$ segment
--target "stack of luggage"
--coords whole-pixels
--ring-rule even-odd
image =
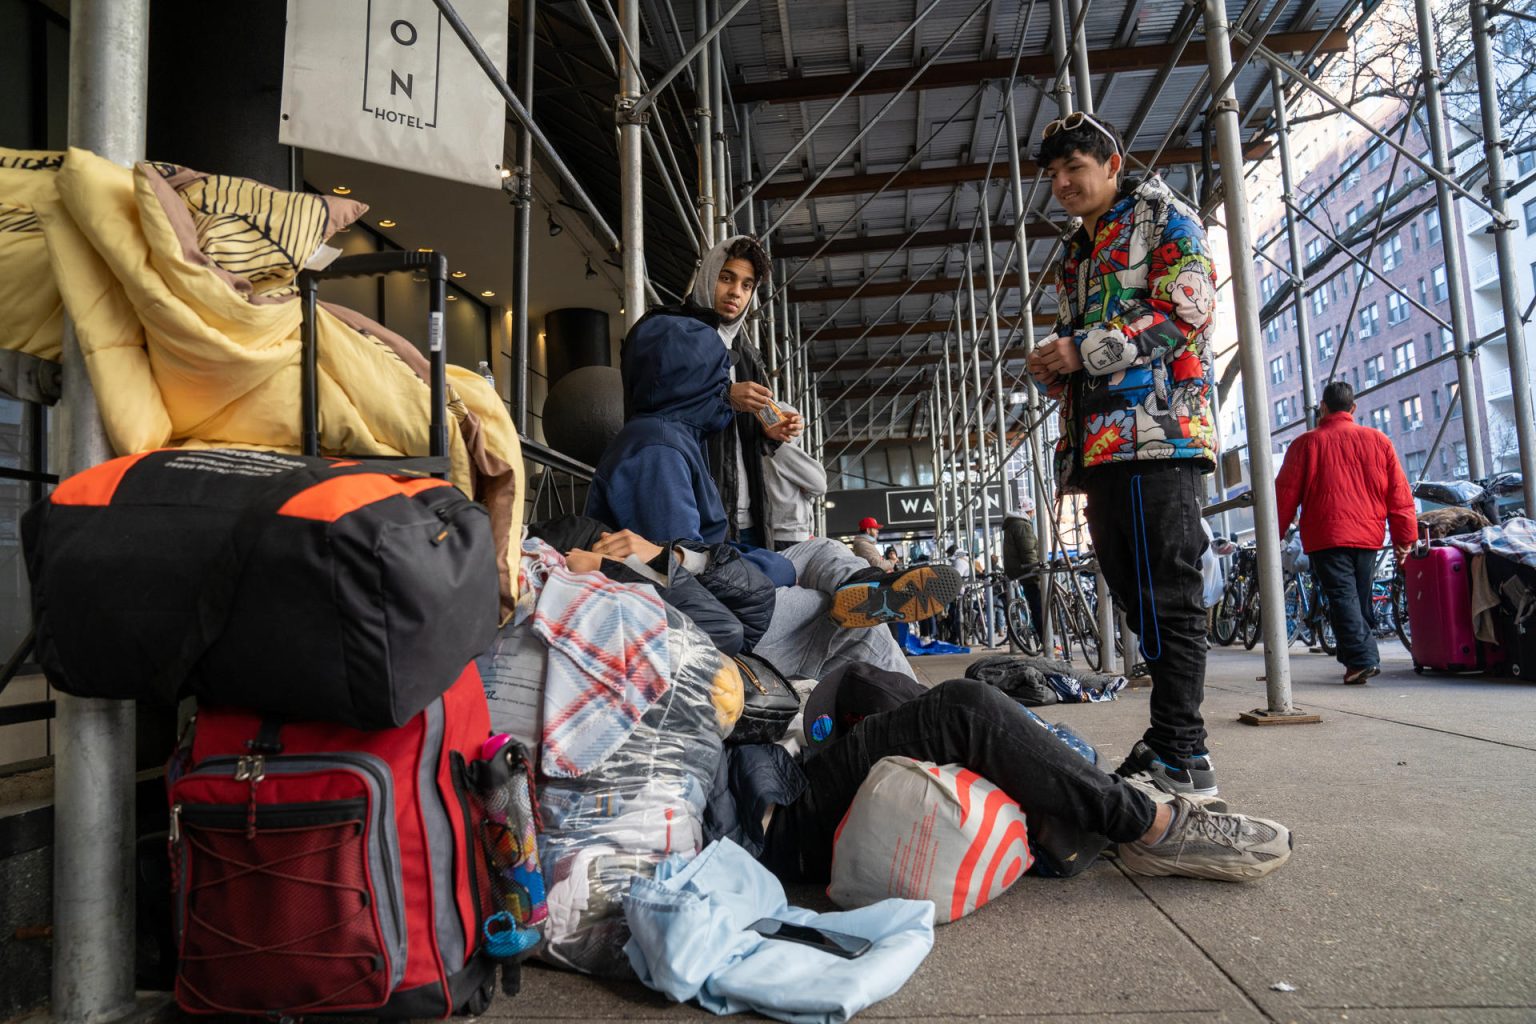
[[[66,479],[22,520],[39,659],[52,685],[75,696],[131,700],[168,709],[191,697],[197,707],[167,768],[177,1001],[188,1012],[288,1017],[317,1012],[441,1018],[487,1008],[502,964],[505,987],[515,989],[518,959],[537,943],[543,907],[526,757],[520,745],[492,736],[487,702],[474,659],[495,637],[501,604],[497,550],[487,510],[435,473],[447,468],[440,428],[429,460],[363,461],[233,449],[151,451],[117,458]],[[441,371],[431,380],[436,426],[444,423],[445,388]],[[306,361],[306,393],[314,395],[313,359]]]

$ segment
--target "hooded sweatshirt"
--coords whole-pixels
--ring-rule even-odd
[[[707,461],[706,439],[731,424],[733,416],[726,397],[729,379],[729,358],[712,323],[690,317],[648,315],[633,327],[622,349],[621,369],[628,419],[597,465],[588,496],[585,514],[661,543],[682,538],[712,544],[725,540],[729,525]]]
[[[771,543],[776,532],[773,514],[764,489],[764,458],[778,447],[762,434],[760,425],[752,413],[735,414],[735,430],[723,432],[710,440],[709,458],[731,523],[733,538],[739,530],[757,526],[762,543]],[[733,320],[725,321],[713,312],[715,287],[730,245],[748,236],[736,235],[723,240],[704,253],[690,289],[687,311],[706,310],[716,319],[718,336],[730,354],[730,381],[769,384],[760,354],[741,331],[747,316],[756,304],[756,291],[749,297],[745,308]]]

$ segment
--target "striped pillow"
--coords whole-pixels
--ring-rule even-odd
[[[199,249],[217,266],[250,282],[254,295],[273,296],[292,290],[295,276],[329,237],[357,219],[368,207],[355,201],[311,194],[278,190],[247,178],[205,174],[170,164],[158,163],[150,165],[178,192],[191,211]]]

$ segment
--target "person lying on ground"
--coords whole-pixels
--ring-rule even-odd
[[[819,679],[844,663],[865,663],[911,676],[904,654],[887,630],[871,628],[890,621],[914,621],[940,607],[942,595],[929,594],[936,581],[872,570],[840,543],[822,538],[796,544],[783,553],[800,585],[777,588],[730,544],[705,545],[687,538],[659,544],[627,529],[614,529],[589,517],[565,517],[531,526],[528,532],[566,554],[568,567],[578,572],[601,571],[617,580],[655,584],[663,599],[690,617],[725,654],[755,653],[789,676]]]
[[[1089,861],[1109,842],[1117,843],[1120,864],[1133,874],[1248,881],[1269,875],[1287,861],[1293,848],[1291,831],[1275,821],[1233,813],[1182,795],[1166,793],[1149,781],[1104,773],[1031,720],[1019,705],[985,682],[953,679],[926,690],[911,681],[852,668],[820,684],[805,706],[807,750],[797,754],[776,743],[727,748],[705,818],[706,839],[729,835],[784,881],[828,881],[836,832],[866,776],[881,758],[895,756],[967,767],[1001,788],[1027,815],[1032,842],[1055,829],[1077,837]],[[1057,863],[1048,874],[1076,874],[1086,863]],[[838,691],[859,684],[854,701]]]

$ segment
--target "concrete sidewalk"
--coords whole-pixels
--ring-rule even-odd
[[[1025,877],[997,901],[970,917],[939,929],[932,954],[900,993],[860,1014],[862,1020],[931,1021],[995,1019],[1139,1022],[1290,1021],[1411,1022],[1536,1021],[1536,791],[1536,686],[1511,681],[1415,675],[1401,646],[1385,644],[1383,674],[1362,687],[1344,687],[1333,659],[1292,648],[1295,701],[1325,719],[1321,725],[1255,728],[1236,723],[1236,714],[1264,704],[1262,653],[1218,648],[1211,656],[1205,711],[1222,790],[1235,809],[1277,818],[1295,830],[1295,856],[1280,873],[1252,885],[1129,877],[1107,861],[1068,881]],[[560,1020],[667,1020],[713,1017],[696,1007],[672,1005],[639,985],[601,982],[534,966],[525,970],[522,995],[496,1002],[489,1017]],[[1095,741],[1108,764],[1115,765],[1146,725],[1148,691],[1140,688],[1114,703],[1041,709]],[[915,658],[915,668],[931,682],[961,675],[970,656]],[[821,892],[799,887],[790,898],[803,905],[831,909]]]

